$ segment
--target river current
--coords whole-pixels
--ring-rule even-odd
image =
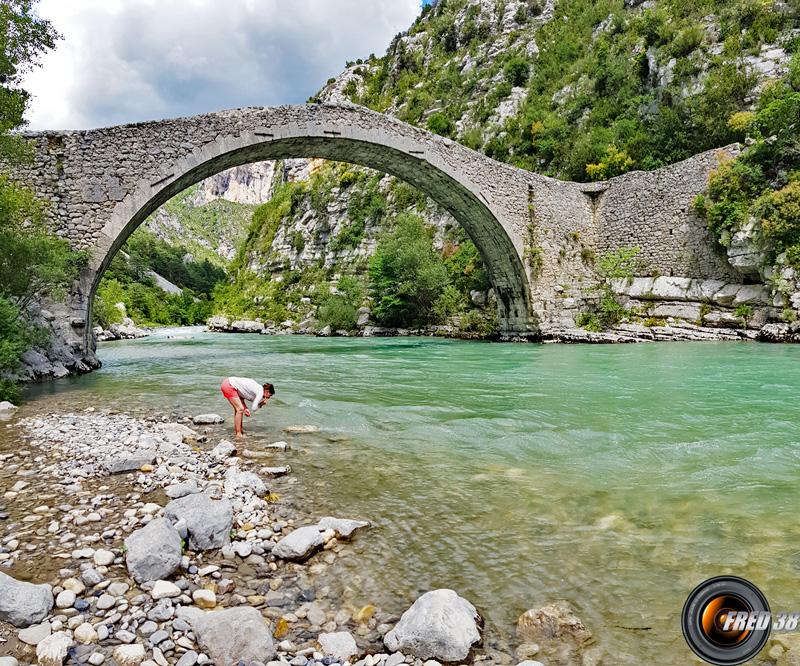
[[[224,375],[243,375],[274,383],[278,392],[266,409],[246,422],[252,443],[285,439],[282,427],[298,424],[319,425],[321,432],[298,437],[290,461],[309,514],[368,518],[376,527],[358,537],[355,556],[341,560],[336,575],[337,592],[356,603],[373,603],[401,613],[421,591],[450,586],[475,604],[487,621],[487,643],[513,648],[515,620],[524,610],[567,599],[615,663],[685,664],[692,659],[680,632],[680,611],[689,592],[705,578],[725,573],[747,577],[763,590],[774,610],[800,610],[800,500],[800,347],[743,343],[668,343],[611,346],[516,345],[415,338],[376,339],[208,334],[199,329],[165,329],[146,339],[101,345],[101,371],[30,388],[26,412],[94,407],[185,414],[215,411],[228,418],[219,435],[231,429],[229,408],[218,388]]]

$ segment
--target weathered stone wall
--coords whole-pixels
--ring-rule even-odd
[[[742,279],[728,262],[724,249],[719,246],[707,229],[706,222],[692,209],[695,196],[706,190],[709,173],[718,166],[720,155],[737,153],[734,146],[718,151],[710,151],[653,172],[632,172],[612,179],[597,200],[597,251],[602,252],[621,247],[641,247],[642,275],[682,276],[736,281]]]
[[[352,162],[389,173],[414,185],[438,203],[463,226],[481,252],[495,289],[505,334],[531,336],[549,329],[570,327],[597,281],[592,257],[620,246],[640,246],[649,273],[735,281],[735,272],[716,251],[703,223],[690,211],[693,197],[702,190],[719,157],[716,150],[655,172],[628,174],[604,183],[590,185],[558,181],[499,163],[460,144],[358,106],[307,105],[225,111],[198,116],[79,132],[45,132],[30,135],[36,144],[36,160],[15,174],[53,203],[52,228],[78,248],[90,249],[92,258],[66,305],[59,309],[59,336],[89,358],[93,348],[89,324],[92,297],[102,272],[133,230],[158,207],[190,185],[229,168],[256,161],[305,156]]]

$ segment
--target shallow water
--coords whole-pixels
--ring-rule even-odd
[[[99,351],[105,367],[92,374],[33,388],[26,412],[88,405],[182,413],[217,411],[229,418],[229,409],[217,386],[225,374],[243,375],[274,382],[278,393],[266,410],[248,421],[252,443],[288,438],[280,429],[291,424],[318,424],[320,434],[293,436],[292,464],[312,513],[369,518],[377,528],[358,537],[354,555],[338,562],[335,583],[343,597],[355,604],[371,602],[398,613],[421,591],[447,585],[473,601],[487,620],[487,643],[514,648],[514,624],[520,612],[561,598],[569,601],[596,636],[609,663],[684,664],[692,660],[680,633],[680,611],[687,595],[702,579],[725,572],[745,576],[762,588],[774,610],[795,610],[800,604],[796,588],[800,559],[797,483],[800,469],[800,347],[734,343],[675,343],[610,346],[511,345],[412,338],[378,339],[336,339],[209,334],[180,328],[137,341],[104,344]]]

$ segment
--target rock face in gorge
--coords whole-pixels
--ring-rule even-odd
[[[203,181],[190,202],[196,206],[201,206],[217,199],[222,199],[236,203],[257,205],[266,202],[271,196],[276,174],[276,164],[272,162],[260,162],[229,169]]]
[[[710,147],[732,143],[730,131],[697,130],[703,145],[686,128],[715,122],[723,126],[732,112],[755,108],[760,92],[788,71],[792,53],[789,39],[798,18],[784,6],[767,7],[770,32],[745,27],[746,47],[731,56],[723,47],[737,16],[746,9],[741,1],[707,16],[668,2],[657,8],[650,3],[560,2],[553,0],[448,0],[424,9],[415,23],[391,42],[385,55],[352,61],[339,76],[330,79],[311,102],[361,104],[454,139],[499,160],[556,177],[578,180],[602,180],[621,172],[663,166]],[[306,183],[306,192],[294,192],[291,210],[264,233],[258,230],[206,234],[213,250],[230,261],[240,248],[241,265],[259,279],[281,280],[285,274],[321,266],[341,274],[362,271],[390,217],[368,216],[354,233],[354,205],[365,191],[346,180],[356,173],[375,183],[394,214],[410,204],[396,195],[397,181],[362,168],[333,169],[320,160],[302,159],[260,163],[233,168],[199,184],[184,201],[194,209],[223,204],[249,207],[267,201],[283,183]],[[733,244],[714,277],[734,285],[765,281],[754,263],[764,258]],[[744,317],[722,310],[717,322],[700,299],[688,309],[667,304],[654,317],[739,327]],[[413,210],[435,229],[435,246],[443,249],[458,224],[444,211],[423,197]],[[657,132],[661,118],[677,118],[682,124],[679,150],[647,146],[646,137]],[[749,91],[740,101],[713,97],[729,75],[741,77],[741,86]],[[158,212],[150,228],[181,227],[182,218]],[[693,280],[709,275],[661,270],[660,275]],[[631,207],[632,246],[636,246],[637,228],[647,229]],[[720,121],[701,117],[702,107],[715,104]],[[702,225],[687,205],[686,218],[675,225]],[[583,56],[579,62],[558,52],[562,47]],[[639,278],[654,276],[653,257],[646,257],[651,265]],[[775,315],[762,309],[750,324]],[[633,110],[624,100],[641,99]],[[486,302],[487,293],[475,295],[476,302]],[[598,253],[617,250],[600,246]]]

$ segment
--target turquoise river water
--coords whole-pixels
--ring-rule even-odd
[[[318,424],[321,433],[296,437],[288,456],[309,513],[369,518],[376,528],[359,536],[355,556],[336,564],[341,593],[358,603],[375,603],[399,613],[422,591],[446,585],[472,601],[487,619],[487,642],[513,648],[516,617],[526,609],[566,598],[593,632],[609,663],[693,664],[680,632],[680,612],[688,592],[705,578],[727,572],[745,576],[762,588],[774,610],[800,610],[800,501],[800,347],[743,343],[671,343],[610,346],[514,345],[413,338],[361,339],[208,334],[196,329],[172,329],[146,339],[100,346],[103,368],[93,374],[32,388],[33,408],[94,406],[188,414],[211,411],[231,416],[217,386],[229,373],[273,381],[278,393],[266,410],[248,421],[251,441],[287,439],[280,429],[291,424]]]

